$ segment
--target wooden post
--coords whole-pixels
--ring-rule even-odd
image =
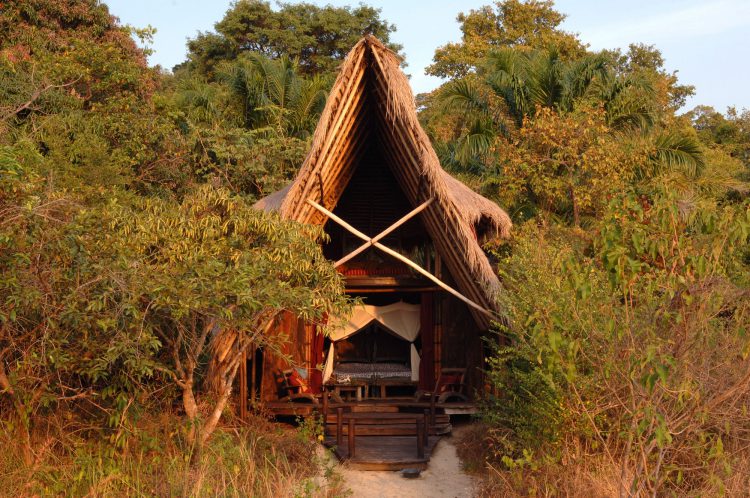
[[[417,437],[417,452],[418,458],[424,458],[424,422],[423,418],[419,417],[416,419]]]
[[[340,447],[342,446],[343,430],[343,407],[339,406],[337,409],[337,422],[336,420],[337,428],[337,446]]]
[[[430,393],[430,406],[429,410],[430,416],[430,423],[433,429],[436,423],[436,403],[437,393],[433,392],[434,393]]]
[[[437,291],[434,295],[434,344],[435,352],[434,363],[435,371],[434,373],[436,381],[438,380],[442,369],[442,343],[443,321],[443,294]],[[438,278],[442,278],[442,258],[436,250],[435,255],[435,274]]]
[[[245,350],[242,354],[239,373],[240,379],[239,385],[240,417],[242,421],[246,422],[248,417],[248,394],[247,371],[247,354]]]
[[[427,446],[429,436],[433,433],[434,429],[434,419],[432,418],[431,409],[424,409],[424,423],[426,427],[426,431],[425,446]]]
[[[348,421],[348,441],[349,459],[353,459],[355,455],[355,419],[351,417]]]
[[[326,435],[327,423],[328,408],[329,400],[329,395],[328,391],[324,385],[322,388],[322,412],[323,428],[324,436]]]

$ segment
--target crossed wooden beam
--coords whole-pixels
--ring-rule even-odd
[[[462,294],[457,290],[445,283],[413,261],[379,242],[382,239],[425,209],[434,201],[434,197],[422,203],[374,237],[370,237],[352,226],[344,220],[313,200],[308,199],[307,203],[337,223],[352,234],[363,240],[363,244],[334,263],[338,267],[371,247],[375,247],[398,260],[406,264],[430,280],[443,289],[473,308],[494,318],[493,313]]]

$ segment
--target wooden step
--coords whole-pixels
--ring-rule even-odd
[[[416,436],[416,425],[414,424],[409,425],[403,424],[381,424],[379,425],[358,425],[355,430],[356,436]],[[334,424],[325,432],[330,436],[337,436],[337,428]],[[348,435],[348,426],[346,423],[342,428],[342,435]]]
[[[394,405],[352,405],[350,409],[351,412],[370,413],[399,413],[399,407]]]
[[[358,425],[355,431],[357,436],[416,436],[416,425],[398,424],[380,424],[378,425]],[[449,424],[437,425],[429,431],[432,434],[445,434],[451,432],[452,426]],[[334,438],[337,434],[337,427],[335,424],[326,426],[326,435]],[[342,425],[342,435],[348,435],[348,424]]]
[[[450,423],[450,416],[441,414],[435,414],[435,425],[444,425]],[[329,425],[333,424],[334,426],[337,422],[337,416],[334,412],[333,414],[329,413],[329,414],[326,418],[326,423]],[[387,423],[389,422],[384,420],[383,423]]]

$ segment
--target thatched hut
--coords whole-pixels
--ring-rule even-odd
[[[304,223],[322,225],[330,238],[322,250],[346,278],[346,292],[361,298],[364,304],[349,317],[331,317],[335,326],[331,336],[323,336],[315,326],[286,317],[273,327],[291,338],[286,354],[293,359],[293,365],[271,353],[250,355],[240,383],[244,392],[263,401],[278,399],[284,372],[295,366],[311,392],[318,392],[322,384],[367,379],[390,379],[395,392],[407,392],[409,387],[431,389],[442,367],[465,367],[468,393],[482,386],[483,336],[495,317],[499,281],[479,243],[487,237],[507,237],[512,221],[504,211],[445,172],[417,118],[414,98],[397,56],[371,35],[356,44],[343,62],[314,135],[311,149],[295,180],[285,188],[260,200],[255,207]]]

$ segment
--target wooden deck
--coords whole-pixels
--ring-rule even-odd
[[[424,456],[420,458],[417,454],[414,436],[356,436],[356,453],[354,458],[349,459],[347,443],[345,439],[341,447],[337,446],[335,437],[327,437],[324,444],[333,450],[334,454],[342,461],[346,461],[351,468],[359,470],[386,470],[395,471],[409,468],[426,469],[433,451],[439,440],[439,436],[430,436],[424,450]]]
[[[416,401],[410,398],[377,398],[339,403],[328,403],[324,427],[324,444],[332,449],[335,456],[353,468],[361,470],[400,470],[408,468],[426,469],[433,451],[441,435],[451,433],[450,415],[477,413],[477,408],[474,403],[458,402],[431,404],[426,401]],[[263,407],[270,415],[307,417],[323,413],[323,404],[285,401],[266,402]],[[356,425],[353,442],[350,437],[348,419],[354,418]],[[349,449],[353,443],[355,450],[354,458],[349,457]],[[421,451],[418,440],[422,442]]]

